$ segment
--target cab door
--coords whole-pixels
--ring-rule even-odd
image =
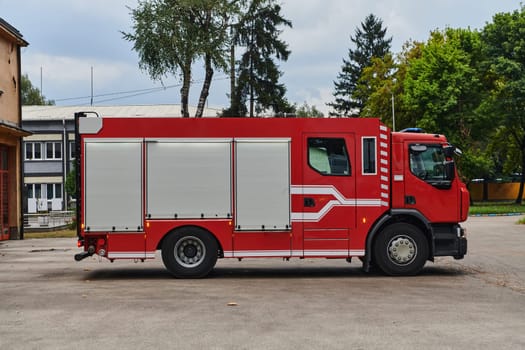
[[[355,164],[355,139],[353,134],[316,134],[303,134],[303,180],[302,185],[293,187],[293,192],[300,195],[303,199],[299,202],[302,207],[299,216],[303,224],[303,242],[304,256],[348,256],[349,250],[349,242],[352,231],[355,227],[356,210],[355,187],[355,177],[352,165]]]
[[[422,213],[430,222],[458,222],[460,219],[459,215],[460,191],[458,187],[458,182],[453,179],[445,170],[446,158],[441,144],[435,143],[422,144],[411,142],[405,142],[405,150],[408,150],[408,156],[405,161],[406,176],[405,177],[405,197],[404,204],[405,208],[415,209]]]

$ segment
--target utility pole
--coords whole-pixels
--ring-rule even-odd
[[[396,128],[395,123],[395,108],[394,95],[393,91],[391,91],[391,95],[392,113],[392,120],[393,126],[392,131],[395,131]]]
[[[93,106],[93,66],[91,66],[91,96],[90,105]]]

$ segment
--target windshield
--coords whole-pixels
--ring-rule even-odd
[[[448,162],[446,159],[442,145],[411,145],[410,150],[410,169],[413,174],[419,178],[437,187],[447,187],[453,179],[454,173],[446,170]]]

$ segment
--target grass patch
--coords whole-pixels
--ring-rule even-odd
[[[522,218],[516,222],[518,224],[525,225],[525,217]]]
[[[487,215],[492,214],[496,215],[511,214],[516,214],[525,213],[525,206],[516,204],[512,202],[476,202],[470,206],[469,215]]]
[[[58,230],[60,231],[38,232],[24,232],[24,237],[25,239],[42,238],[71,238],[76,237],[76,230]]]

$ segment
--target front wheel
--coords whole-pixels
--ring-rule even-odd
[[[177,278],[200,278],[206,276],[212,270],[216,263],[218,256],[218,246],[216,241],[212,235],[206,231],[202,229],[194,227],[184,227],[169,234],[165,239],[162,245],[162,257],[164,264],[169,272]]]
[[[429,254],[429,248],[427,239],[421,230],[413,225],[405,223],[397,223],[388,226],[380,232],[373,247],[374,259],[378,266],[385,274],[392,275],[414,275],[420,272],[425,264]]]

